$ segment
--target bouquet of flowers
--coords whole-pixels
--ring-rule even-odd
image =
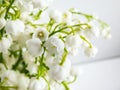
[[[0,0],[0,90],[70,90],[69,85],[75,81],[77,77],[77,74],[73,68],[71,64],[70,57],[76,55],[79,49],[83,49],[85,54],[90,57],[94,57],[98,51],[96,47],[92,44],[90,40],[94,37],[95,38],[102,36],[106,38],[111,38],[110,31],[110,27],[106,23],[102,21],[98,18],[96,16],[83,13],[73,8],[71,8],[63,12],[53,9],[52,10],[48,7],[52,0]]]

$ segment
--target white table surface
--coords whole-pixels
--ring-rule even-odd
[[[114,58],[116,59],[111,59],[103,61],[94,62],[81,65],[78,65],[74,68],[78,69],[79,73],[80,71],[81,73],[79,76],[77,81],[71,86],[72,88],[72,90],[120,90],[120,58]]]

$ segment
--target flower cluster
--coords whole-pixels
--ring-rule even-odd
[[[56,10],[50,10],[48,7],[52,0],[0,0],[0,90],[70,90],[69,84],[73,83],[76,79],[77,74],[72,67],[70,59],[70,56],[76,55],[78,53],[78,49],[81,48],[84,50],[85,55],[90,57],[94,57],[98,51],[96,47],[89,41],[93,38],[96,38],[102,36],[106,38],[110,38],[111,37],[110,33],[110,29],[108,25],[99,19],[92,15],[86,14],[78,11],[72,8],[64,12]],[[84,18],[84,20],[81,19]]]

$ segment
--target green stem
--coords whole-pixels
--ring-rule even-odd
[[[54,24],[54,20],[52,19],[51,18],[47,26],[47,30],[50,32],[51,31]]]
[[[8,16],[8,13],[11,7],[15,1],[16,0],[12,0],[6,11],[5,18],[6,20]]]
[[[89,22],[90,21],[92,20],[90,19],[94,19],[95,20],[103,26],[108,27],[109,27],[109,25],[103,21],[97,18],[92,15],[87,14],[80,12],[76,12],[72,11],[73,14],[76,14],[81,15],[87,18]]]
[[[63,81],[62,83],[65,89],[66,90],[70,90],[70,89],[67,84],[67,83]]]
[[[41,57],[40,59],[39,57],[40,61],[39,60],[40,64],[38,70],[38,77],[36,78],[40,79],[38,78],[43,75],[44,71],[44,62],[43,64],[45,51],[46,50],[44,46],[44,50]]]
[[[43,11],[41,10],[38,11],[38,12],[34,17],[35,20],[38,20],[40,17]]]
[[[4,28],[5,30],[4,26],[0,31],[0,39],[1,41],[4,34]]]
[[[15,86],[0,86],[2,88],[10,88],[17,89],[19,87]]]
[[[7,70],[8,68],[5,62],[3,57],[3,53],[0,53],[0,63],[4,63],[2,64],[4,65]]]
[[[75,82],[77,80],[77,76],[75,75],[73,80],[69,82],[67,82],[67,84],[71,84]]]
[[[72,11],[73,14],[76,14],[84,16],[88,21],[90,21],[95,18],[93,17],[95,16],[87,14],[80,12],[76,12]]]
[[[44,77],[43,77],[46,82],[48,85],[48,90],[52,90],[50,88],[50,84],[48,80]]]
[[[65,47],[64,52],[62,58],[62,59],[59,65],[62,66],[66,60],[68,53],[67,49]]]
[[[51,37],[53,35],[66,29],[69,28],[72,30],[73,34],[74,34],[73,30],[74,32],[73,28],[76,27],[84,25],[89,26],[89,25],[85,23],[83,24],[78,24],[70,26],[66,26],[56,31],[54,31],[48,36]]]
[[[11,69],[16,70],[20,63],[23,59],[22,54],[22,49],[20,49],[19,54],[19,56],[17,62],[16,62],[14,66],[13,64],[13,68]]]
[[[91,47],[92,49],[92,45],[89,40],[85,39],[87,38],[85,37],[82,35],[81,34],[80,38],[87,43],[88,43],[90,49]]]

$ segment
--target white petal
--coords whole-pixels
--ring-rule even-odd
[[[84,53],[89,57],[95,57],[96,53],[97,55],[98,49],[94,46],[91,48],[87,47],[87,49],[86,47]]]
[[[4,18],[0,18],[0,31],[6,24],[6,20]]]
[[[14,36],[21,34],[19,33],[24,32],[25,26],[23,22],[19,20],[14,20],[16,21],[8,21],[5,27],[6,32],[9,34],[16,35]]]
[[[26,44],[27,46],[28,51],[32,56],[36,57],[40,55],[41,55],[42,51],[41,43],[40,39],[36,38],[32,38],[34,39],[27,40]]]
[[[41,77],[39,80],[32,78],[34,79],[31,79],[29,86],[29,90],[44,90],[46,86],[46,84],[45,80]]]

